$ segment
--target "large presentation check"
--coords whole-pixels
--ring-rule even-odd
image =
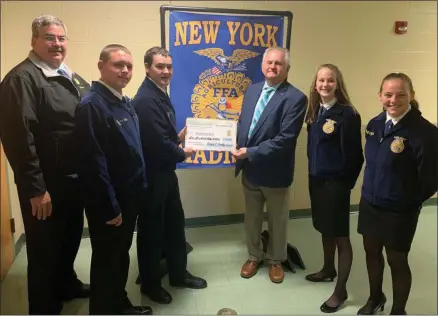
[[[185,147],[191,148],[195,150],[220,151],[231,151],[236,148],[236,144],[237,122],[233,120],[207,119],[194,118],[187,118],[186,123],[187,130],[185,140]]]

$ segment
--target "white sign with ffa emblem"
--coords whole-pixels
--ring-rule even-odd
[[[237,121],[233,120],[208,119],[194,118],[187,118],[186,123],[187,128],[185,140],[185,147],[194,149],[195,150],[220,151],[230,151],[235,150],[236,146],[237,125]]]

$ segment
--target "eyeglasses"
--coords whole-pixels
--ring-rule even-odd
[[[49,34],[45,34],[43,37],[46,42],[55,43],[58,41],[61,43],[62,43],[66,42],[68,38],[65,36],[57,36]]]

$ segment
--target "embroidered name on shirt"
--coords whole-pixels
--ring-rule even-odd
[[[123,118],[119,120],[116,120],[117,123],[119,127],[121,127],[123,123],[127,122],[128,120],[128,118]]]

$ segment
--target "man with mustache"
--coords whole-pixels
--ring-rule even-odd
[[[166,90],[172,77],[172,58],[166,49],[154,46],[145,53],[144,61],[147,75],[133,100],[133,104],[139,117],[141,138],[146,166],[147,177],[149,185],[146,198],[146,204],[140,212],[138,222],[137,247],[141,284],[141,292],[157,303],[168,304],[172,302],[172,297],[161,285],[160,262],[164,252],[169,272],[169,282],[171,286],[198,289],[207,287],[207,281],[190,274],[187,270],[187,257],[185,233],[185,219],[179,191],[178,179],[175,171],[177,162],[181,162],[192,155],[193,150],[189,148],[182,149],[178,145],[185,137],[185,129],[177,133],[176,128],[175,111]]]
[[[84,94],[89,91],[89,84],[77,74],[73,72],[63,63],[67,50],[66,26],[56,17],[45,14],[36,18],[32,24],[31,50],[27,58],[11,70],[5,77],[0,86],[0,135],[4,150],[13,170],[19,198],[26,237],[26,246],[28,262],[28,290],[29,314],[59,314],[62,309],[62,302],[76,298],[84,298],[89,296],[89,286],[79,281],[73,267],[82,236],[84,203],[78,176],[75,152],[76,141],[73,134],[75,110]]]
[[[89,308],[90,314],[129,315],[152,315],[151,307],[144,306],[133,306],[128,297],[125,288],[128,276],[130,260],[129,251],[131,245],[139,208],[143,205],[144,194],[147,184],[137,116],[128,97],[123,95],[123,90],[131,80],[133,64],[131,53],[126,47],[118,44],[107,45],[100,53],[98,65],[101,76],[99,81],[92,83],[91,92],[83,99],[76,112],[76,135],[82,142],[78,154],[80,163],[79,174],[83,181],[86,193],[87,216],[93,253],[91,263],[91,294]]]

